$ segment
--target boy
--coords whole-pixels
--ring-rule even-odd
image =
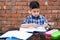
[[[39,11],[40,6],[38,2],[36,1],[32,1],[29,6],[31,10],[30,9],[31,15],[28,16],[23,22],[23,24],[21,24],[21,27],[25,28],[32,27],[37,28],[38,27],[42,27],[49,28],[48,22],[45,17],[39,14],[40,10]]]
[[[41,27],[49,28],[48,22],[45,17],[39,14],[40,10],[39,11],[40,6],[38,2],[36,1],[32,1],[29,6],[31,8],[30,13],[31,11],[31,15],[26,18],[23,22],[23,24],[21,24],[22,29],[23,28],[34,27],[34,28]],[[8,38],[5,40],[18,40],[20,39],[14,38]]]

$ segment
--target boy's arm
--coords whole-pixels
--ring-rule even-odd
[[[24,28],[32,27],[37,28],[38,26],[38,24],[21,24],[21,27]]]
[[[29,21],[30,17],[29,15],[25,20],[24,18],[23,24],[22,22],[21,27],[28,28],[29,27],[33,27],[37,28],[38,26],[39,25],[32,23],[33,24],[28,23],[31,21]]]
[[[50,27],[46,22],[43,26],[46,28],[50,28]]]
[[[49,25],[49,24],[46,18],[44,17],[43,16],[44,20],[44,25],[42,25],[46,28],[50,28]]]

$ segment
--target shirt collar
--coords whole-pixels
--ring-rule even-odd
[[[32,14],[32,18],[35,19],[40,19],[40,18],[39,14],[37,17],[34,17]]]

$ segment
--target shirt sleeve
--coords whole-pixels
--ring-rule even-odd
[[[32,16],[28,16],[23,20],[22,24],[29,24],[29,20],[31,17]]]
[[[49,24],[46,18],[43,16],[44,20],[44,23],[47,23],[49,26]]]
[[[23,24],[28,24],[29,23],[28,20],[29,22],[28,18],[25,18],[22,23]]]

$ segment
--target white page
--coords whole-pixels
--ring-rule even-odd
[[[0,38],[11,37],[15,37],[20,39],[24,39],[24,40],[30,37],[31,36],[33,35],[30,33],[17,31],[9,31],[4,34],[0,36]]]
[[[46,32],[46,29],[44,27],[40,27],[36,28],[31,27],[29,28],[20,28],[20,31],[31,32],[37,31],[42,32]]]
[[[24,39],[25,40],[32,36],[32,34],[31,33],[23,32],[17,32],[13,34],[13,38],[14,37],[21,39]]]
[[[53,29],[51,30],[46,32],[46,34],[51,34],[59,30],[57,29]]]
[[[43,27],[39,27],[34,31],[44,32],[48,31]]]
[[[27,32],[31,32],[35,31],[35,28],[20,28],[19,32],[20,31]]]
[[[0,36],[0,38],[12,37],[13,33],[11,32],[17,32],[17,30],[13,31],[9,31]]]

